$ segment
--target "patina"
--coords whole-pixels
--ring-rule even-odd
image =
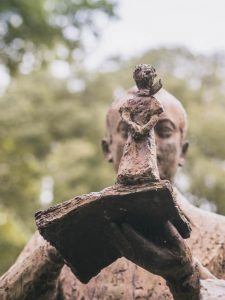
[[[134,75],[140,89],[119,108],[123,122],[127,123],[128,135],[119,167],[116,184],[98,193],[92,193],[78,197],[44,211],[36,213],[36,222],[41,235],[53,245],[61,254],[73,272],[81,281],[86,283],[103,269],[120,257],[121,253],[109,238],[108,229],[112,222],[120,226],[124,223],[129,223],[146,237],[159,241],[165,237],[164,227],[168,221],[175,226],[183,238],[189,238],[191,229],[189,222],[178,206],[173,194],[173,188],[169,181],[160,179],[157,166],[156,147],[154,137],[154,127],[163,111],[162,104],[151,95],[155,74],[155,69],[148,65],[140,65],[135,68]]]

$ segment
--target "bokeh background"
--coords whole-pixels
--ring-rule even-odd
[[[190,149],[187,163],[184,169],[178,173],[176,183],[194,204],[221,214],[225,214],[225,76],[224,2],[216,0],[163,1],[141,0],[17,0],[0,0],[0,274],[7,270],[14,261],[26,242],[35,230],[34,213],[39,210],[81,194],[99,190],[113,183],[115,176],[112,166],[106,163],[101,152],[100,141],[104,133],[104,120],[106,111],[113,98],[122,95],[126,89],[133,85],[132,70],[137,63],[150,63],[155,66],[167,89],[181,100],[188,112]]]

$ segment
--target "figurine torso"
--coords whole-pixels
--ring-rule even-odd
[[[159,115],[163,110],[161,103],[155,98],[151,96],[145,97],[147,96],[135,96],[131,98],[122,107],[122,109],[129,110],[130,112],[131,120],[139,125],[145,125],[150,119],[153,115]]]

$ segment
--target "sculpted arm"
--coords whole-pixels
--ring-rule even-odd
[[[120,252],[122,256],[124,256],[138,265],[150,272],[163,277],[166,281],[175,300],[208,300],[225,299],[225,281],[215,278],[207,269],[203,267],[199,261],[192,257],[190,249],[172,224],[169,221],[165,226],[166,238],[164,245],[156,244],[152,241],[148,240],[130,226],[131,225],[125,224],[120,228],[115,224],[111,224],[110,232],[114,244]]]
[[[199,274],[199,294],[196,299],[203,300],[214,300],[225,299],[225,280],[221,280],[212,275],[209,271],[209,270],[204,267],[203,267],[201,263],[195,259],[193,259],[194,262]],[[185,279],[179,282],[173,282],[172,284],[167,281],[167,283],[173,295],[175,300],[184,299],[188,299],[187,295],[188,287],[185,291],[185,283],[186,285]],[[187,278],[187,284],[189,280],[190,282],[190,278]]]
[[[51,300],[56,298],[57,279],[64,263],[62,259],[54,247],[51,246],[36,232],[23,250],[13,266],[0,278],[0,299],[5,300],[39,299],[44,300],[46,299]]]
[[[122,107],[121,110],[121,116],[123,120],[130,128],[132,133],[136,133],[135,132],[139,133],[141,130],[141,126],[140,126],[136,123],[131,120],[130,112],[128,108],[126,107]]]
[[[156,115],[153,115],[148,123],[144,125],[141,129],[143,134],[147,134],[152,128],[155,128],[153,127],[157,124],[159,117],[156,113]]]

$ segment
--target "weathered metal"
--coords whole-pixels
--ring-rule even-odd
[[[145,236],[155,240],[162,238],[164,224],[169,220],[173,223],[183,238],[189,238],[191,229],[189,223],[175,201],[171,184],[166,180],[160,180],[156,160],[156,149],[153,130],[163,109],[161,103],[152,96],[162,87],[161,80],[154,84],[155,72],[154,68],[148,65],[140,65],[135,68],[134,77],[139,90],[121,106],[120,112],[123,120],[128,125],[128,137],[118,171],[116,184],[97,193],[92,193],[78,197],[35,214],[37,226],[42,236],[52,244],[58,250],[79,280],[85,283],[107,266],[121,256],[110,240],[107,230],[109,223],[113,222],[119,225],[125,222],[130,224]]]

